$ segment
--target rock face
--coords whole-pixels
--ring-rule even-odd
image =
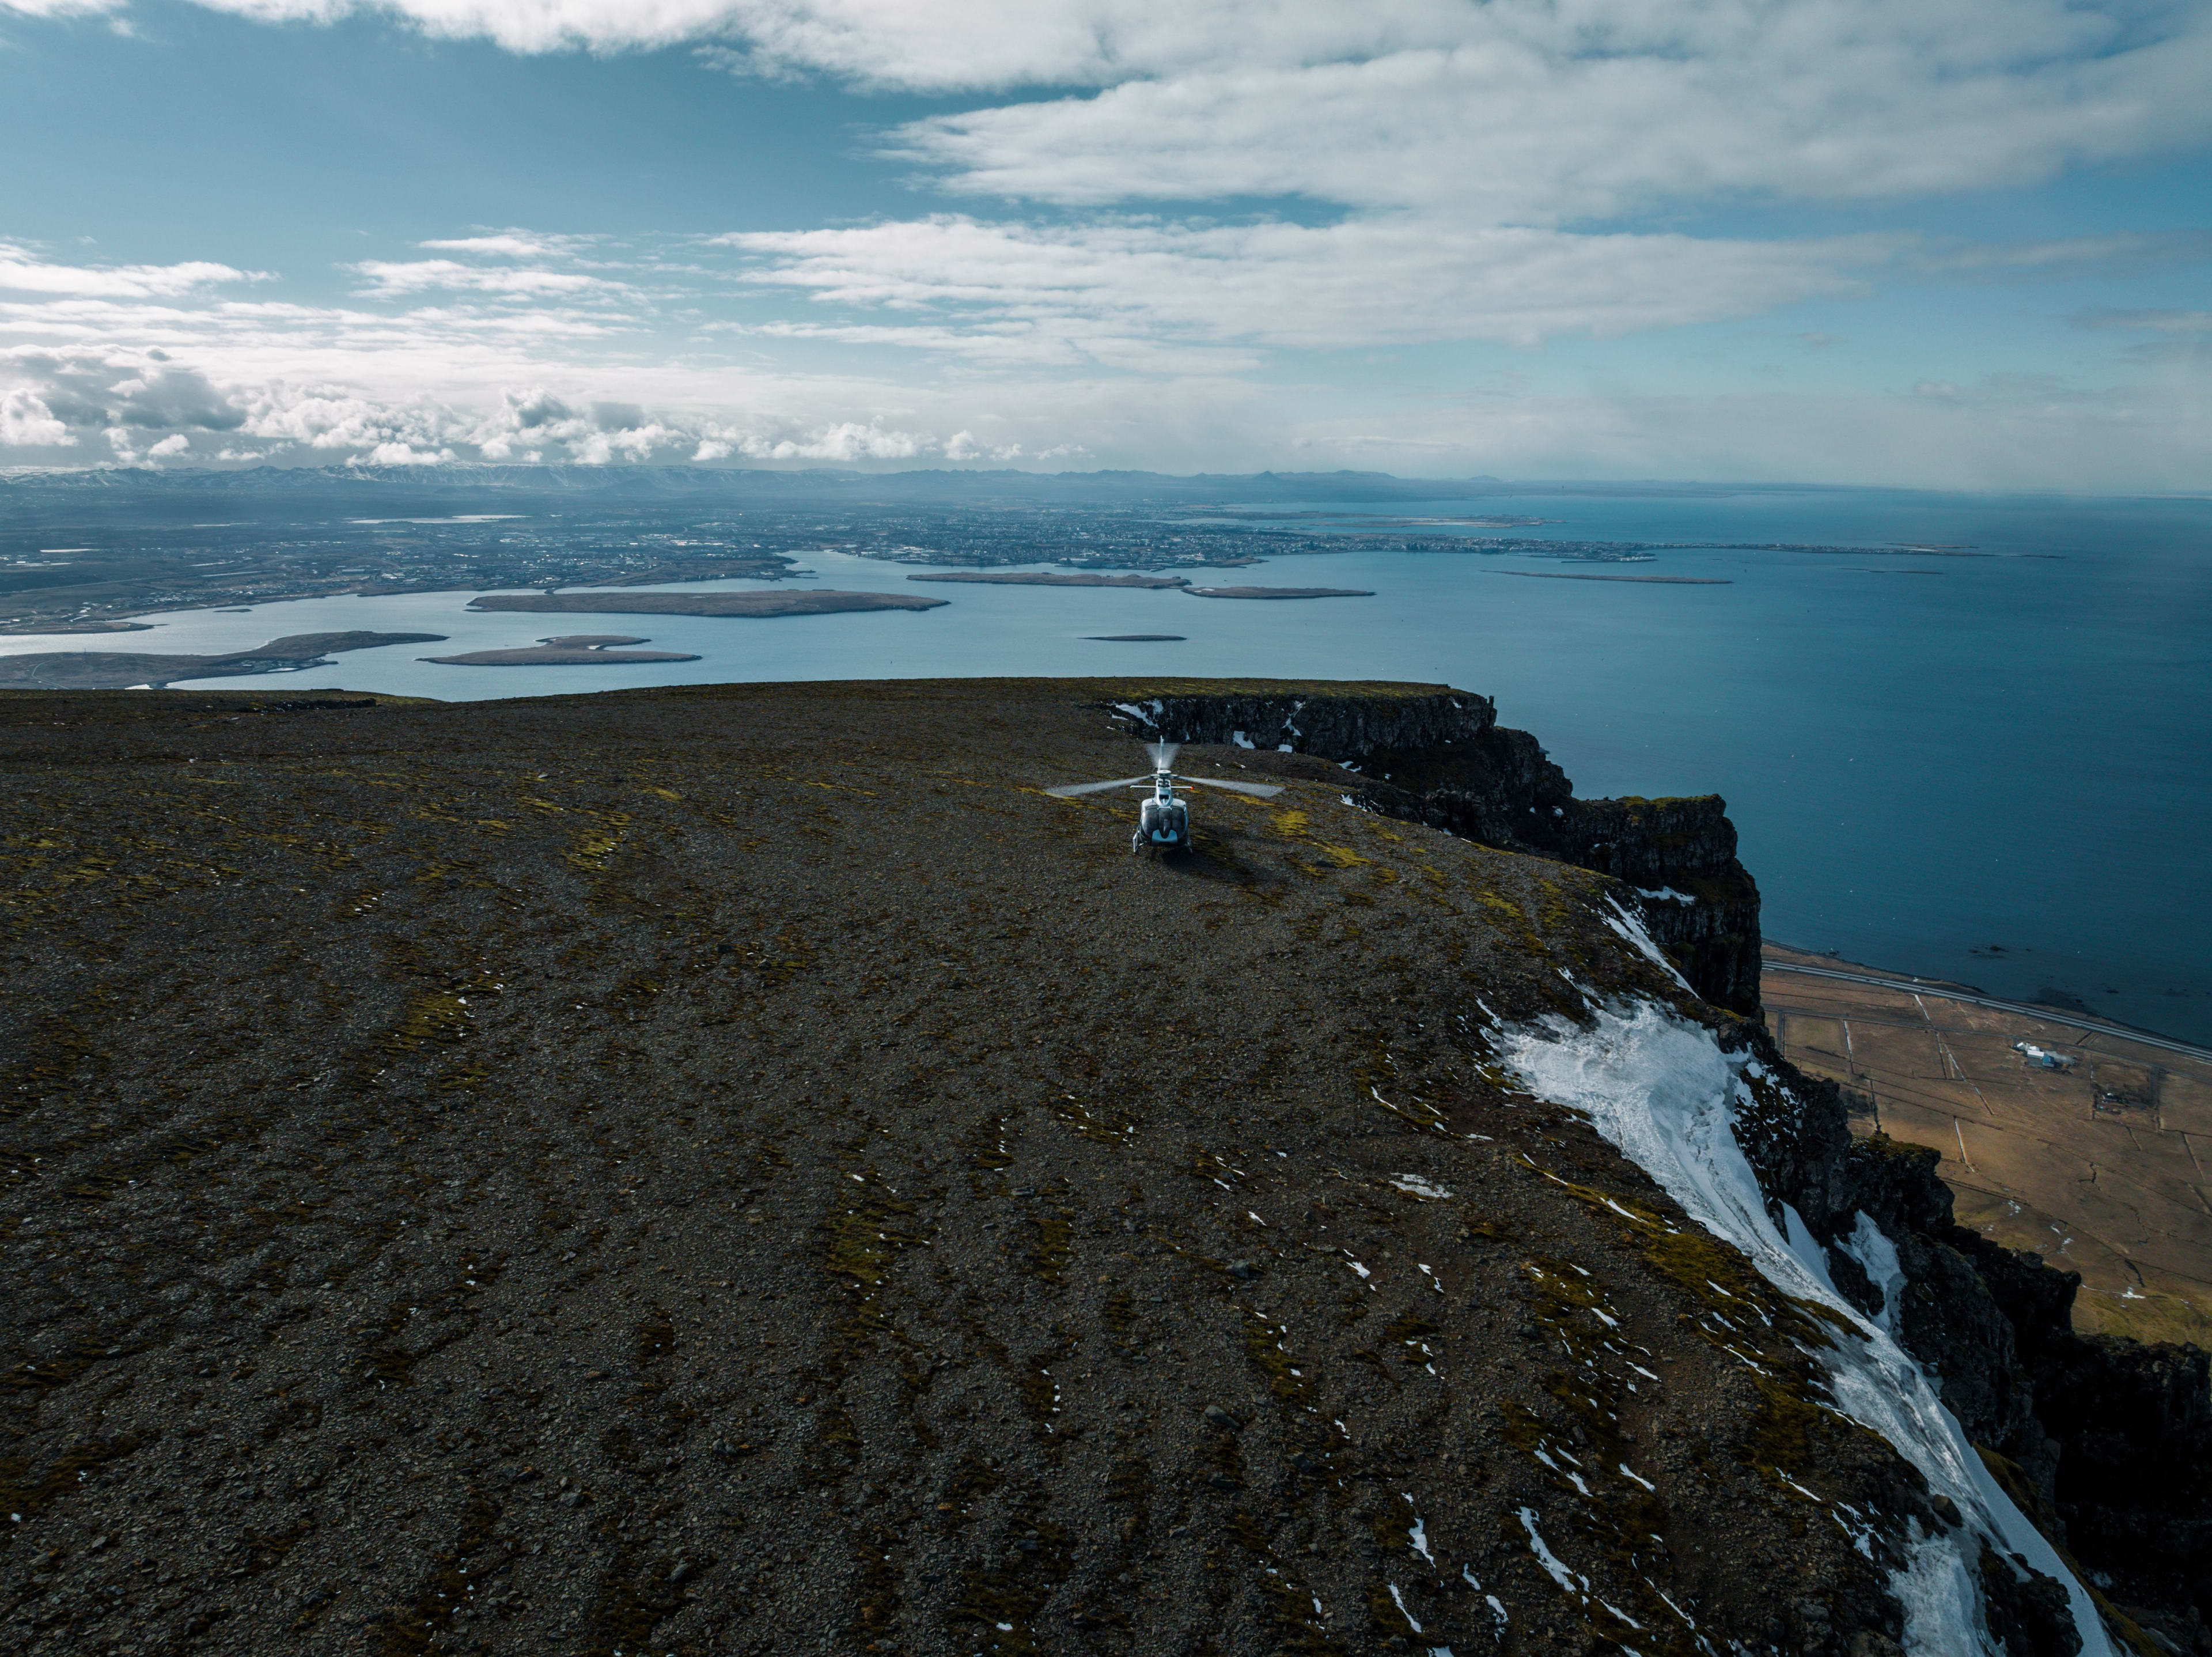
[[[1614,876],[1643,892],[1645,926],[1704,1000],[1743,1014],[1759,1011],[1759,892],[1737,856],[1737,837],[1720,795],[1666,799],[1577,800],[1570,781],[1529,733],[1498,726],[1490,698],[1441,687],[1430,691],[1394,686],[1378,694],[1334,695],[1173,693],[1115,705],[1133,731],[1164,740],[1305,752],[1358,767],[1347,781],[1361,805],[1505,850],[1534,853]]]
[[[1796,1109],[1767,1122],[1738,1120],[1737,1131],[1771,1202],[1790,1203],[1824,1245],[1835,1284],[1870,1314],[1887,1310],[1901,1344],[1937,1378],[1940,1392],[2000,1484],[2062,1550],[2069,1551],[2127,1637],[2131,1625],[2154,1629],[2167,1644],[2139,1643],[2137,1648],[2212,1654],[2212,1358],[2195,1347],[2075,1334],[2069,1321],[2080,1276],[2052,1269],[2036,1254],[2014,1252],[1953,1221],[1953,1194],[1938,1176],[1939,1154],[1879,1136],[1853,1142],[1838,1090],[1782,1064],[1761,1028],[1746,1025],[1744,1037],[1790,1080]],[[1863,1213],[1894,1246],[1901,1279],[1889,1301],[1845,1246]]]

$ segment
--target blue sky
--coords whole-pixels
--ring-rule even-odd
[[[0,0],[0,466],[504,460],[1218,469],[1365,467],[1425,476],[1664,477],[2156,492],[2212,490],[2212,5],[2010,0],[1488,0],[1167,3],[1157,0]]]

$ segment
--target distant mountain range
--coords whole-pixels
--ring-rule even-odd
[[[814,501],[1111,505],[1163,503],[1285,502],[1376,503],[1516,494],[1705,496],[1793,491],[1800,486],[1655,481],[1569,482],[1508,480],[1491,476],[1425,480],[1366,472],[1175,474],[1126,471],[1048,473],[934,468],[881,472],[836,469],[776,470],[729,467],[452,465],[434,466],[258,467],[233,471],[103,468],[27,470],[0,474],[0,514],[10,499],[87,494],[128,497],[141,509],[159,514],[167,502],[198,511],[210,503],[282,503],[290,510],[311,497],[319,509],[393,514],[451,509],[455,501],[503,495],[518,505],[566,497],[607,501],[759,501],[783,505]]]

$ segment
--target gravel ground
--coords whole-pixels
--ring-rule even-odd
[[[702,687],[446,707],[316,694],[29,693],[0,698],[0,1255],[6,1441],[0,1444],[0,1648],[25,1654],[903,1653],[1689,1652],[1718,1645],[1883,1657],[1899,1624],[1882,1588],[1918,1479],[1885,1445],[1817,1407],[1798,1342],[1819,1336],[1725,1249],[1667,1229],[1672,1205],[1585,1127],[1514,1090],[1479,1038],[1475,999],[1510,1019],[1572,1004],[1562,977],[1689,1002],[1592,917],[1600,877],[1348,810],[1322,761],[1187,750],[1184,768],[1285,783],[1273,801],[1200,794],[1193,857],[1133,857],[1123,799],[1049,800],[1042,787],[1139,770],[1095,681]]]

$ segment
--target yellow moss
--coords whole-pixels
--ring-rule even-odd
[[[464,1039],[469,1032],[470,1017],[463,998],[455,990],[441,989],[418,995],[410,1004],[401,1020],[387,1039],[387,1046],[398,1051],[411,1051],[431,1043],[449,1045]]]
[[[1309,1390],[1308,1380],[1299,1373],[1280,1343],[1285,1330],[1269,1325],[1249,1311],[1243,1316],[1243,1340],[1249,1355],[1266,1376],[1272,1395],[1286,1403],[1302,1398]]]
[[[1032,1217],[1039,1234],[1032,1256],[1031,1269],[1034,1275],[1047,1282],[1060,1282],[1064,1270],[1072,1258],[1072,1221],[1063,1215],[1040,1213]]]
[[[1738,1449],[1739,1459],[1759,1471],[1795,1474],[1805,1471],[1810,1464],[1812,1436],[1825,1419],[1820,1409],[1791,1386],[1772,1376],[1755,1374],[1753,1379],[1759,1396],[1746,1439]]]

